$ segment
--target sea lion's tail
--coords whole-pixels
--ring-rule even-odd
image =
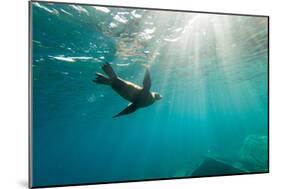
[[[111,84],[111,80],[102,74],[100,73],[96,73],[96,77],[97,76],[95,80],[93,80],[93,82],[106,85],[110,85]]]
[[[115,79],[117,76],[113,69],[109,63],[104,63],[106,64],[103,64],[102,68],[104,72],[108,75],[110,79]]]

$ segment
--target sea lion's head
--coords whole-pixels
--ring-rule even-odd
[[[162,99],[162,96],[158,93],[154,92],[152,93],[153,95],[153,99],[156,101]]]

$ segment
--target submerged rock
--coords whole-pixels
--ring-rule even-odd
[[[191,175],[192,176],[208,176],[223,175],[227,175],[244,173],[246,172],[242,170],[234,167],[219,160],[218,160],[211,158],[208,157],[195,169]]]
[[[249,171],[254,172],[267,171],[268,169],[268,140],[267,136],[249,135],[245,140],[242,146],[240,153],[240,160],[244,167]]]
[[[174,177],[189,177],[193,170],[194,170],[195,166],[196,166],[194,162],[188,162],[181,166],[181,168],[177,169],[173,175],[171,176]]]

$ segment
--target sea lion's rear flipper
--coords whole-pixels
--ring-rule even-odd
[[[151,86],[151,80],[150,76],[149,71],[147,68],[146,70],[143,82],[143,90],[149,91]]]
[[[100,73],[96,73],[96,77],[97,76],[95,80],[93,80],[93,82],[101,84],[110,85],[111,84],[111,80],[102,74]]]
[[[110,79],[113,79],[117,77],[117,76],[113,69],[109,63],[104,63],[106,64],[103,64],[102,68],[104,72],[108,75]]]
[[[112,118],[114,118],[124,115],[129,114],[134,112],[138,109],[136,105],[137,104],[131,103],[126,107],[126,108],[119,113]]]

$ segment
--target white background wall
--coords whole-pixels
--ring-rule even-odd
[[[227,189],[252,188],[259,189],[280,187],[281,171],[281,113],[280,109],[281,89],[281,62],[279,57],[281,54],[280,42],[281,44],[281,14],[279,0],[257,0],[253,1],[247,0],[142,0],[66,0],[69,2],[77,2],[101,4],[164,8],[204,11],[243,13],[269,15],[271,24],[270,37],[270,102],[270,123],[270,152],[271,157],[270,166],[270,174],[205,178],[147,182],[143,182],[74,187],[68,188],[90,188],[103,189],[156,188],[167,189],[173,188],[178,189],[185,188],[206,188]],[[0,188],[27,188],[28,164],[28,142],[28,101],[28,37],[28,5],[27,0],[5,0],[1,1],[0,19],[0,81],[0,151]]]

